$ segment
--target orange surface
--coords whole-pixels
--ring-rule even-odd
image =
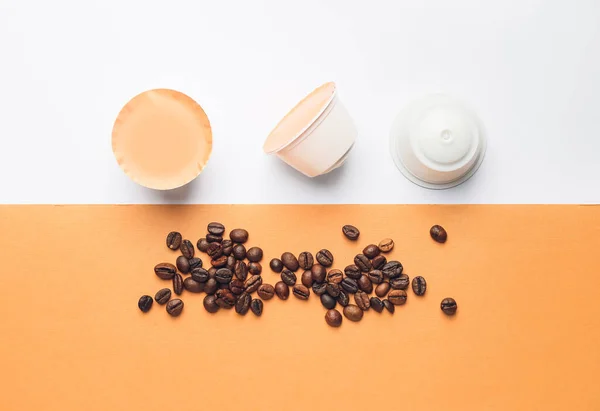
[[[600,410],[600,273],[597,260],[600,249],[600,206],[238,206],[0,206],[1,291],[0,385],[3,411],[20,410],[364,410]],[[204,233],[208,221],[221,220],[227,227],[244,226],[251,232],[250,243],[265,249],[264,278],[271,284],[278,278],[268,268],[268,259],[287,249],[296,253],[327,247],[335,254],[335,266],[341,268],[366,244],[390,236],[397,242],[391,257],[401,260],[410,276],[424,275],[429,283],[426,297],[418,298],[409,292],[409,301],[394,314],[368,312],[361,323],[345,322],[339,330],[327,327],[323,318],[325,312],[317,299],[266,302],[262,319],[225,310],[211,316],[203,310],[201,295],[184,294],[185,308],[181,317],[173,319],[156,303],[147,315],[137,309],[137,298],[169,284],[155,277],[152,266],[161,261],[174,261],[176,254],[165,247],[165,234],[175,228],[194,241]],[[427,232],[433,223],[443,224],[450,234],[445,246],[432,242]],[[456,317],[444,317],[438,305],[443,297],[453,296],[460,306]],[[343,238],[339,227],[348,222],[357,225],[362,233],[358,245]]]

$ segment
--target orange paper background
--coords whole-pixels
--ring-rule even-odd
[[[600,409],[600,272],[597,261],[600,250],[600,208],[594,206],[133,206],[0,206],[0,292],[0,355],[2,410],[302,410],[306,409],[461,410]],[[397,245],[389,257],[401,260],[409,276],[424,275],[428,282],[427,294],[419,299],[410,292],[408,302],[393,314],[368,311],[360,324],[347,321],[337,330],[324,323],[324,310],[314,294],[308,302],[295,299],[266,301],[262,318],[239,316],[232,310],[210,315],[202,309],[202,295],[184,293],[185,308],[181,317],[173,319],[156,303],[147,315],[137,309],[137,298],[171,284],[157,279],[152,270],[156,262],[174,261],[177,254],[165,248],[165,235],[171,230],[178,230],[195,243],[212,220],[222,221],[228,228],[245,227],[251,232],[249,244],[261,246],[265,252],[263,277],[271,285],[279,278],[268,269],[268,260],[286,250],[296,253],[327,247],[335,254],[335,266],[342,269],[364,245],[392,236]],[[434,222],[446,226],[450,236],[443,246],[431,241],[427,231]],[[453,296],[460,306],[456,317],[444,317],[438,305],[445,296]],[[340,226],[350,223],[362,229],[358,244],[343,238]]]

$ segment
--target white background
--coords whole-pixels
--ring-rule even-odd
[[[0,0],[0,203],[152,203],[171,202],[214,203],[599,203],[600,197],[600,0],[545,1],[541,0],[301,0],[179,1],[121,0]],[[213,124],[214,152],[203,174],[189,186],[165,194],[135,186],[120,170],[111,152],[110,137],[113,121],[123,104],[138,93],[153,87],[176,88],[190,95],[202,105]],[[395,115],[410,99],[441,90],[466,100],[476,109],[488,129],[489,144],[486,159],[478,173],[464,185],[447,191],[427,191],[408,182],[395,167],[388,152],[388,134]],[[266,134],[297,101],[322,82],[335,80],[342,100],[352,114],[359,129],[359,139],[346,165],[329,175],[311,180],[261,152]]]

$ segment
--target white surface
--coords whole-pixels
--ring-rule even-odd
[[[237,1],[63,0],[0,0],[0,203],[134,203],[143,202],[242,203],[600,203],[600,2],[596,0],[502,0],[369,0]],[[171,87],[187,93],[202,105],[213,124],[214,153],[204,173],[189,186],[166,195],[136,186],[122,173],[112,155],[110,137],[112,123],[122,105],[139,92],[154,87]],[[439,90],[466,100],[482,118],[488,133],[488,152],[480,171],[466,183],[448,191],[429,191],[408,182],[396,168],[387,149],[392,119],[409,100]],[[341,98],[357,123],[359,138],[346,164],[328,175],[311,180],[261,150],[264,138],[280,119],[303,96],[327,80],[336,81]]]

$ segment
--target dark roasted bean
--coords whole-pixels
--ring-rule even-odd
[[[355,280],[351,278],[344,278],[344,279],[341,283],[341,287],[347,292],[351,294],[353,294],[357,292],[359,288],[358,287],[356,280]]]
[[[349,298],[349,294],[343,289],[340,289],[340,292],[336,300],[340,305],[344,307],[348,305],[350,300]]]
[[[373,291],[373,285],[371,281],[367,275],[363,274],[357,281],[357,283],[360,289],[364,292],[368,294],[372,293]]]
[[[195,257],[193,258],[188,260],[190,267],[190,273],[193,269],[200,268],[203,266],[203,263],[201,259],[197,257]]]
[[[207,252],[209,246],[209,242],[205,239],[207,238],[202,238],[197,241],[197,247],[199,251],[203,252]]]
[[[167,303],[170,300],[171,296],[171,290],[167,288],[164,288],[160,290],[155,294],[155,300],[158,304],[163,305]]]
[[[315,264],[311,269],[312,277],[314,282],[321,283],[325,282],[327,271],[325,267],[319,264]]]
[[[422,276],[417,276],[413,278],[412,283],[412,288],[414,293],[418,296],[422,296],[425,294],[427,286],[426,281]]]
[[[210,313],[214,313],[218,311],[219,310],[219,306],[216,302],[216,296],[212,295],[206,295],[203,301],[203,305],[206,311]]]
[[[314,259],[313,255],[309,252],[304,252],[300,253],[298,257],[299,267],[303,269],[304,270],[310,270],[314,264]]]
[[[341,270],[335,269],[331,269],[327,274],[327,281],[331,283],[338,284],[343,280],[343,274]]]
[[[378,255],[379,255],[380,251],[378,247],[378,246],[371,244],[366,246],[363,250],[363,254],[370,259],[372,259]]]
[[[211,265],[216,268],[221,268],[226,266],[228,257],[224,255],[221,255],[221,256],[212,260],[211,261]]]
[[[372,268],[371,262],[370,261],[368,257],[363,254],[359,254],[355,256],[354,260],[354,264],[359,268],[361,272],[365,272],[365,273],[369,272]]]
[[[312,286],[312,289],[315,294],[320,296],[326,293],[327,285],[327,283],[320,283],[314,282]]]
[[[309,270],[305,270],[307,271],[304,271],[301,277],[301,283],[307,287],[312,287],[313,283],[312,272]]]
[[[182,294],[184,288],[183,287],[183,279],[181,275],[177,273],[172,279],[173,283],[173,290],[175,294],[180,295]]]
[[[341,326],[342,322],[342,316],[339,311],[338,311],[334,309],[331,309],[326,312],[325,316],[325,320],[328,325],[332,327],[337,327]]]
[[[445,243],[447,240],[447,233],[445,229],[441,226],[439,225],[435,225],[431,227],[430,232],[431,237],[437,242],[440,243]]]
[[[281,274],[281,280],[285,283],[290,287],[296,284],[297,279],[296,274],[287,269],[284,269]]]
[[[250,306],[251,310],[255,315],[260,317],[262,315],[263,309],[263,302],[259,299],[253,299]]]
[[[382,302],[385,309],[392,314],[395,312],[395,306],[386,299],[385,298]]]
[[[249,293],[244,293],[239,296],[235,305],[235,310],[238,314],[243,315],[244,315],[249,311],[252,298]]]
[[[456,313],[457,309],[457,305],[456,301],[452,298],[444,298],[441,303],[441,308],[443,312],[447,315],[453,315]]]
[[[368,277],[371,281],[372,283],[377,284],[381,284],[383,281],[384,277],[382,271],[378,270],[371,270],[368,275]]]
[[[248,265],[248,272],[253,275],[260,275],[262,271],[262,267],[260,263],[256,262],[250,262]]]
[[[359,238],[360,232],[357,228],[351,225],[343,225],[342,230],[343,234],[349,239],[354,241],[358,239]]]
[[[327,294],[328,294],[334,298],[338,296],[340,292],[340,288],[341,288],[339,284],[331,283],[327,283],[326,290]]]
[[[231,269],[229,270],[234,271],[237,264],[237,261],[234,256],[231,255],[227,257],[227,261],[226,268]]]
[[[217,279],[211,278],[205,283],[205,286],[204,291],[208,294],[213,294],[217,291],[218,287],[218,284],[216,280]]]
[[[371,262],[373,269],[380,270],[384,267],[387,262],[387,261],[386,257],[380,254],[371,260]]]
[[[195,293],[199,293],[204,291],[206,283],[201,283],[196,281],[191,277],[187,277],[183,282],[183,286],[187,291]]]
[[[262,277],[259,275],[252,275],[246,280],[245,284],[246,288],[246,292],[250,294],[258,290],[258,289],[262,283]]]
[[[277,273],[280,273],[283,269],[284,267],[282,261],[276,258],[273,258],[270,262],[270,266],[271,270]]]
[[[244,229],[235,229],[230,232],[230,239],[235,243],[245,243],[248,239],[248,233],[249,232]]]
[[[405,274],[401,274],[401,275],[395,278],[390,279],[389,281],[390,285],[393,289],[397,289],[406,290],[410,284],[410,280],[409,276]]]
[[[208,233],[215,235],[221,236],[225,233],[225,228],[223,224],[216,222],[212,222],[208,224],[207,229]]]
[[[227,284],[232,280],[233,274],[229,269],[225,268],[221,268],[219,269],[218,269],[215,275],[215,278],[218,283],[223,284]]]
[[[326,267],[330,267],[333,263],[334,258],[332,254],[329,250],[325,249],[323,249],[318,252],[317,251],[316,257],[317,261],[323,266]]]
[[[245,290],[245,286],[244,282],[236,278],[229,283],[229,288],[231,292],[235,295],[239,295],[243,293]]]
[[[217,305],[221,308],[229,309],[233,307],[236,302],[236,298],[234,294],[228,289],[219,289],[216,294],[217,298],[216,301]]]
[[[336,305],[337,303],[335,298],[327,294],[324,294],[320,296],[320,300],[323,306],[328,309],[333,309]]]
[[[237,244],[233,246],[233,252],[232,250],[234,257],[238,260],[242,260],[246,258],[246,249],[244,245],[242,244]]]
[[[216,273],[217,269],[213,267],[208,268],[209,278],[215,278]]]
[[[168,314],[174,317],[176,317],[180,315],[183,309],[184,305],[183,301],[179,299],[174,299],[169,301],[166,305],[166,310]]]
[[[390,261],[383,267],[382,271],[384,275],[384,277],[389,279],[392,278],[398,277],[402,274],[403,268],[402,264],[400,262],[396,261]]]
[[[269,284],[263,284],[258,288],[257,293],[260,298],[266,301],[272,299],[275,293],[275,290],[273,286]]]
[[[207,282],[210,277],[208,272],[206,269],[202,268],[197,268],[191,271],[191,278],[193,278],[196,282],[203,283]]]
[[[299,263],[297,258],[290,252],[284,252],[281,256],[281,260],[284,266],[289,270],[294,272],[298,270],[299,266]]]
[[[289,296],[289,286],[282,281],[280,281],[275,284],[274,290],[275,288],[275,294],[282,300],[287,300]]]
[[[238,261],[236,264],[235,271],[235,275],[239,280],[244,281],[247,279],[248,271],[247,264],[243,261]]]
[[[145,313],[149,311],[152,307],[153,301],[152,297],[147,295],[143,295],[139,300],[138,303],[138,307],[141,311]]]
[[[223,255],[222,250],[222,245],[219,243],[210,243],[208,246],[206,253],[213,259],[217,258]]]
[[[261,248],[257,247],[251,247],[251,248],[247,250],[246,257],[250,262],[260,262],[261,259],[262,261],[263,256],[263,252]]]
[[[176,273],[177,271],[176,267],[172,264],[168,263],[160,263],[155,266],[154,270],[156,275],[160,278],[164,280],[171,280]]]
[[[214,243],[215,242],[220,243],[223,241],[223,237],[221,236],[211,234],[207,234],[206,236],[206,240],[210,243]]]
[[[371,297],[370,300],[370,305],[372,309],[379,313],[380,313],[383,311],[384,307],[383,302],[377,297]]]
[[[308,300],[308,299],[310,295],[310,290],[302,284],[298,284],[293,287],[293,293],[296,298],[303,300]]]
[[[190,266],[189,261],[186,257],[182,256],[179,256],[176,260],[176,266],[178,270],[182,273],[187,274],[190,270]]]
[[[224,255],[229,256],[232,254],[233,250],[233,243],[231,240],[227,239],[226,239],[221,242],[222,247],[222,251]]]
[[[172,250],[176,250],[180,247],[182,239],[182,235],[178,232],[175,231],[171,232],[167,235],[166,243],[168,248]]]
[[[346,277],[357,280],[358,279],[359,279],[362,274],[361,270],[355,265],[348,265],[344,270]]]
[[[187,240],[183,240],[179,248],[183,256],[187,258],[188,259],[190,259],[194,257],[194,247],[192,243],[188,240],[186,239]]]

